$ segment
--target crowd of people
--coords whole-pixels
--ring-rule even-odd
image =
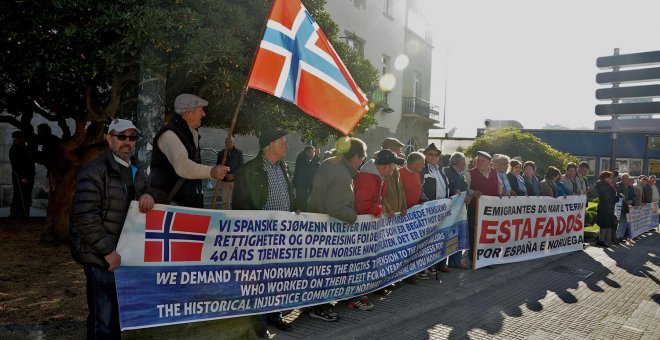
[[[155,134],[149,175],[133,154],[140,132],[131,121],[116,118],[109,124],[106,138],[108,150],[83,168],[78,176],[70,228],[70,245],[73,258],[83,265],[87,283],[87,299],[89,311],[87,322],[88,338],[120,338],[118,310],[113,271],[121,265],[121,257],[116,248],[130,202],[137,199],[140,212],[148,212],[156,203],[198,208],[203,208],[202,179],[217,179],[222,191],[222,209],[247,210],[266,210],[323,213],[347,223],[354,223],[358,215],[389,216],[406,213],[409,208],[426,201],[447,198],[465,192],[470,243],[474,245],[475,209],[478,196],[547,196],[580,195],[596,189],[599,195],[598,222],[604,230],[612,230],[615,239],[625,236],[616,229],[626,222],[623,218],[620,224],[613,212],[613,203],[618,194],[624,198],[627,208],[658,199],[655,178],[642,176],[635,182],[628,174],[618,174],[606,171],[601,173],[594,188],[587,180],[589,166],[586,162],[566,164],[564,175],[557,167],[549,166],[542,180],[536,175],[536,163],[478,150],[470,169],[465,154],[456,151],[449,156],[447,165],[443,166],[442,150],[432,143],[420,150],[403,155],[404,144],[395,138],[385,138],[379,150],[369,154],[365,142],[356,137],[341,137],[336,144],[336,148],[322,154],[317,147],[308,145],[297,157],[293,179],[284,160],[288,148],[286,131],[273,129],[262,131],[259,137],[259,151],[255,158],[243,164],[243,153],[234,146],[233,136],[228,136],[215,166],[204,165],[201,160],[198,129],[205,114],[206,100],[191,94],[182,94],[174,100],[175,117]],[[471,251],[454,253],[448,259],[405,280],[409,285],[451,268],[468,269],[472,258]],[[268,323],[284,331],[291,329],[279,312],[262,314],[256,327],[258,335],[266,335]],[[310,308],[309,316],[326,321],[337,321],[341,316],[329,304]],[[374,306],[365,295],[345,302],[350,309],[371,310]],[[610,245],[605,237],[601,237],[602,245]],[[17,148],[23,143],[17,133]],[[387,287],[376,293],[387,293]]]

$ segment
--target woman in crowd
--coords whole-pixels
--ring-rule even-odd
[[[557,168],[553,166],[549,166],[547,170],[543,180],[539,184],[540,195],[542,196],[557,197],[557,188],[556,181],[561,177],[561,173]]]
[[[617,198],[617,191],[614,185],[614,178],[610,171],[604,171],[600,173],[599,178],[595,185],[598,195],[599,202],[597,208],[597,223],[600,229],[598,245],[606,247],[610,246],[608,239],[609,231],[617,226],[617,219],[614,213],[615,209],[615,205]]]
[[[508,169],[510,160],[509,156],[501,154],[494,154],[492,161],[494,167],[497,171],[498,177],[499,190],[500,196],[516,196],[516,192],[512,190],[512,186],[508,178],[506,173]]]
[[[524,173],[523,177],[525,184],[526,191],[528,195],[538,196],[540,195],[539,182],[537,176],[535,175],[536,167],[535,163],[532,161],[526,161],[523,166],[523,173]]]
[[[569,162],[566,167],[566,172],[562,177],[562,181],[564,185],[568,191],[568,195],[577,195],[586,194],[586,188],[583,187],[583,182],[578,178],[577,173],[578,168],[577,164],[573,162]]]
[[[570,193],[569,189],[567,187],[562,180],[561,174],[561,172],[559,176],[556,180],[556,184],[557,192],[555,197],[566,196],[568,196]]]
[[[525,181],[521,175],[522,165],[521,161],[516,159],[512,159],[509,163],[510,171],[507,175],[510,184],[513,191],[515,191],[517,196],[527,196],[527,190],[525,185]]]

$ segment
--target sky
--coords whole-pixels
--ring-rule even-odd
[[[607,120],[609,116],[595,116],[595,105],[610,103],[595,100],[595,89],[606,87],[595,83],[596,74],[604,71],[596,67],[597,57],[612,55],[615,47],[623,54],[660,50],[660,1],[644,0],[613,1],[609,0],[572,0],[540,1],[503,0],[453,1],[419,0],[424,12],[430,19],[434,45],[431,102],[440,106],[446,117],[446,130],[434,131],[441,134],[456,126],[455,137],[475,137],[477,127],[484,127],[484,119],[505,120],[517,120],[526,128],[541,128],[548,124],[558,124],[573,129],[583,128],[592,129],[596,120]],[[444,90],[445,76],[447,85],[446,94]]]

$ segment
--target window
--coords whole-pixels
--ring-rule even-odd
[[[421,94],[421,89],[422,83],[421,85],[422,74],[419,72],[415,71],[413,83],[413,95],[415,98],[419,98]]]
[[[385,75],[385,74],[389,73],[391,58],[391,57],[385,54],[382,54],[382,67],[381,71],[382,71],[381,75]]]
[[[631,176],[640,176],[642,173],[642,166],[643,162],[642,159],[616,158],[616,163],[619,173],[627,173]],[[601,164],[600,171],[610,170],[610,157],[602,157],[601,160]]]
[[[351,32],[346,32],[346,44],[352,49],[356,51],[362,55],[364,55],[364,50],[365,40],[359,37],[355,34]]]
[[[393,14],[393,0],[384,0],[384,14],[387,16],[391,18]]]

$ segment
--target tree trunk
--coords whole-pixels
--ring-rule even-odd
[[[70,214],[72,207],[76,184],[76,178],[81,166],[70,166],[68,170],[61,179],[56,179],[51,176],[50,181],[57,180],[56,184],[51,182],[51,188],[49,195],[46,219],[46,233],[42,236],[42,240],[60,243],[61,242],[67,242],[69,237],[69,232]]]

